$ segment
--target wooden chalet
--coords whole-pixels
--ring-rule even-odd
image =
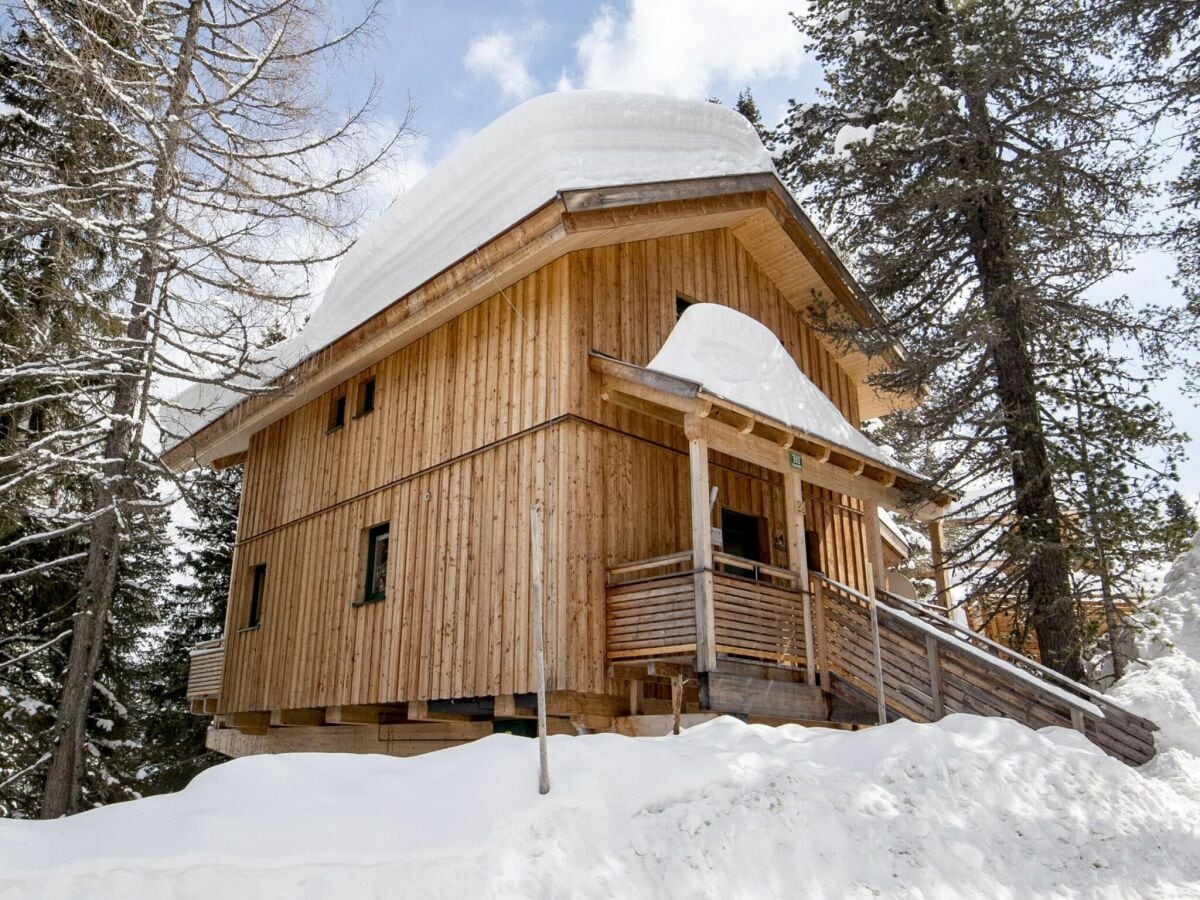
[[[541,514],[547,702],[551,733],[614,731],[635,735],[666,733],[676,703],[686,724],[725,712],[755,721],[869,724],[899,716],[927,722],[959,710],[1077,728],[1113,755],[1137,764],[1153,755],[1152,725],[1091,691],[950,622],[937,609],[888,593],[879,507],[936,522],[940,506],[908,507],[915,474],[648,366],[690,303],[721,304],[768,327],[800,369],[852,426],[911,400],[880,397],[867,385],[867,373],[894,360],[839,352],[806,324],[806,309],[820,296],[863,321],[876,312],[777,176],[752,131],[732,112],[709,104],[587,92],[532,100],[497,123],[535,143],[538,129],[575,114],[610,144],[615,129],[645,127],[721,169],[696,177],[697,166],[664,162],[648,179],[635,165],[588,180],[529,187],[536,204],[442,261],[415,285],[396,281],[386,301],[286,368],[272,393],[245,396],[201,416],[167,455],[172,466],[244,466],[244,483],[225,635],[193,650],[189,695],[196,713],[213,717],[208,746],[230,756],[297,749],[417,754],[500,731],[529,733],[536,710],[530,509]],[[541,164],[489,139],[459,151],[449,169],[488,157],[495,191]],[[420,196],[400,199],[391,220],[440,214]],[[391,246],[385,236],[366,244],[403,266],[407,245]],[[356,248],[341,265],[388,270],[388,259],[368,259]],[[631,160],[655,142],[630,141]]]

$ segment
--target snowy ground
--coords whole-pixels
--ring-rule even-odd
[[[505,735],[415,759],[307,754],[239,759],[202,774],[183,793],[122,804],[56,822],[0,822],[0,897],[426,896],[867,897],[1200,897],[1200,542],[1174,569],[1158,606],[1158,657],[1129,676],[1116,692],[1163,725],[1158,758],[1137,770],[1106,757],[1070,730],[1035,732],[1005,720],[953,716],[934,726],[901,722],[857,733],[790,726],[774,729],[721,718],[671,739],[632,739],[607,735],[551,738],[552,794],[537,796],[535,743]]]

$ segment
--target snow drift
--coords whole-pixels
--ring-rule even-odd
[[[1200,895],[1200,780],[1180,767],[1153,778],[1106,757],[1070,730],[1039,734],[1006,720],[953,716],[934,726],[901,722],[857,733],[789,726],[774,729],[722,718],[673,738],[633,739],[610,735],[550,739],[552,793],[537,796],[535,742],[504,735],[418,758],[304,754],[240,759],[207,771],[182,793],[122,804],[54,822],[0,822],[0,896],[178,897],[225,896],[515,896],[656,897],[877,896],[970,897]]]
[[[1196,653],[1200,646],[1200,539],[1172,570],[1154,607],[1158,628],[1155,657],[1121,682],[1115,694],[1162,725],[1157,758],[1138,770],[1109,758],[1074,731],[1056,728],[1036,732],[1008,720],[957,715],[927,726],[903,721],[863,731],[754,726],[724,717],[673,737],[632,739],[611,735],[550,738],[552,793],[538,797],[536,742],[504,734],[418,758],[306,754],[238,759],[204,772],[182,793],[130,802],[51,822],[0,821],[0,897],[424,896],[739,897],[1200,897],[1200,718],[1196,714]]]
[[[1161,729],[1155,740],[1158,745],[1178,748],[1200,758],[1200,535],[1196,535],[1190,550],[1178,559],[1165,576],[1163,588],[1142,616],[1147,630],[1140,652],[1145,662],[1133,665],[1128,673],[1110,692],[1119,701],[1154,721]]]

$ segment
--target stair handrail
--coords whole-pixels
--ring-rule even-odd
[[[939,639],[946,647],[974,650],[980,660],[991,660],[996,666],[1006,666],[1019,672],[1023,670],[1012,663],[971,644],[955,634],[949,634],[939,628],[943,624],[948,624],[961,631],[961,627],[947,619],[936,624],[925,621],[924,617],[899,609],[879,600],[877,595],[876,607],[894,618],[910,617],[916,620],[915,624],[926,628],[928,633]],[[1065,685],[1051,684],[1048,679],[1037,678],[1033,672],[1025,672],[1029,685],[1040,685],[1045,692],[1091,716],[1105,717],[1103,711],[1087,697],[1071,696],[1066,690],[1090,692],[1089,688],[1055,673],[1061,680],[1065,680]],[[841,591],[870,606],[872,600],[867,595],[849,586],[830,578],[822,573],[810,572],[810,577],[815,577],[836,590]]]

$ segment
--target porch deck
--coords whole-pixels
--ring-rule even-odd
[[[717,664],[704,675],[710,680],[738,659],[754,659],[803,672],[805,682],[818,685],[823,694],[877,712],[878,722],[904,718],[927,723],[957,712],[1010,718],[1035,729],[1050,726],[1075,727],[1112,756],[1137,765],[1154,757],[1153,724],[1112,703],[1107,697],[999,644],[959,626],[929,605],[909,601],[881,590],[872,597],[816,573],[810,573],[811,594],[800,589],[798,574],[714,551],[712,576]],[[607,624],[609,662],[694,661],[697,644],[696,572],[691,551],[612,567],[609,573]]]
[[[809,595],[799,587],[798,573],[725,554],[714,552],[713,595],[716,653],[802,668],[810,657],[811,607]],[[679,553],[611,568],[608,573],[607,604],[607,655],[610,662],[695,658],[697,625],[692,551]]]

